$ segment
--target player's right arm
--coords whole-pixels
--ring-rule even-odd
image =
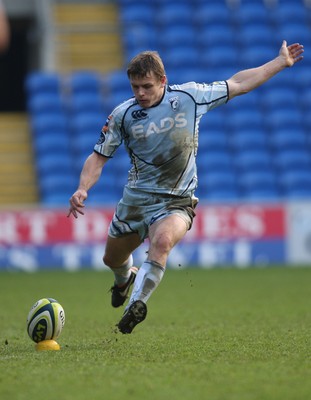
[[[80,177],[79,187],[69,200],[70,204],[69,212],[68,213],[68,217],[72,214],[76,218],[78,218],[78,214],[84,215],[83,209],[85,205],[83,204],[87,197],[87,193],[90,188],[95,185],[101,175],[102,170],[109,158],[103,156],[95,152],[93,152],[86,160],[82,169]]]

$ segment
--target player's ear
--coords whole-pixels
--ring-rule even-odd
[[[167,81],[166,75],[163,75],[161,79],[161,83],[162,87],[164,87]]]

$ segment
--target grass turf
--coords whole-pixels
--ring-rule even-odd
[[[4,272],[0,274],[0,399],[18,400],[42,397],[46,400],[57,398],[64,400],[105,399],[113,400],[124,399],[178,400],[199,399],[226,400],[302,400],[311,398],[311,268],[275,268],[264,269],[215,269],[211,270],[189,269],[177,271],[167,271],[162,283],[149,301],[147,319],[129,335],[116,334],[115,327],[124,310],[111,308],[109,291],[112,281],[112,274],[106,272],[86,271],[71,273],[58,271],[29,274]],[[59,339],[61,352],[36,352],[26,332],[26,319],[29,309],[41,297],[55,297],[63,306],[66,313],[66,325]]]

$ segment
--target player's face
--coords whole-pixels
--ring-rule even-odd
[[[146,77],[130,77],[130,83],[135,97],[139,104],[143,108],[147,108],[151,107],[160,102],[161,98],[162,98],[166,81],[166,77],[164,76],[159,80],[154,74],[154,72],[150,72]]]

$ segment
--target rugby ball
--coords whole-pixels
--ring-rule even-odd
[[[52,298],[42,298],[35,303],[32,307],[28,315],[27,320],[27,331],[29,336],[33,341],[37,343],[46,340],[54,340],[58,338],[64,326],[65,322],[65,313],[63,308],[58,302],[58,301]]]

